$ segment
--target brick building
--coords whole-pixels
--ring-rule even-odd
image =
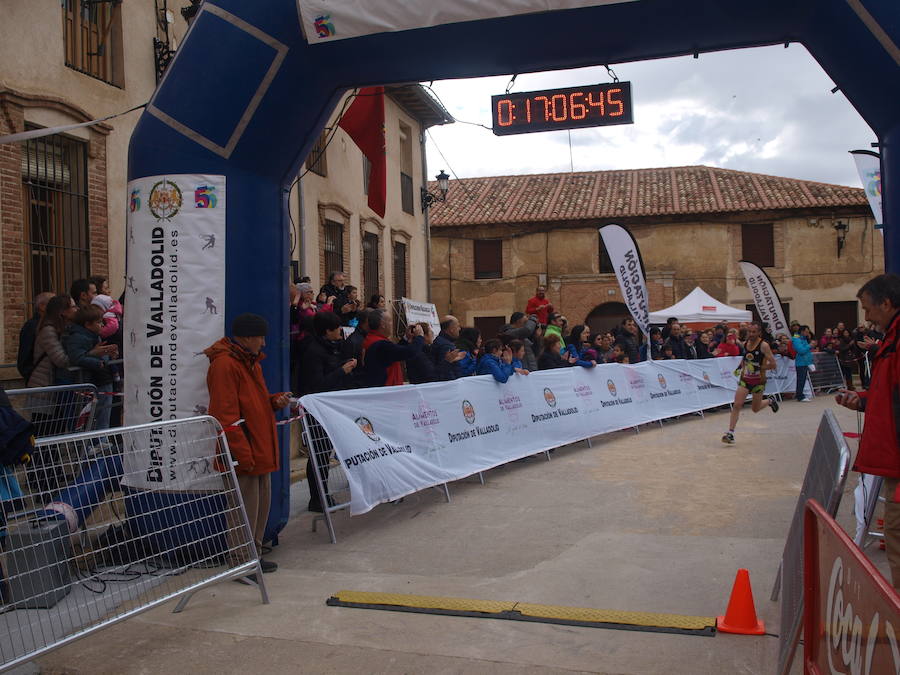
[[[31,298],[41,291],[66,292],[74,279],[91,275],[108,276],[114,295],[122,292],[125,261],[126,168],[128,141],[140,113],[133,112],[108,121],[44,137],[0,145],[0,223],[2,227],[2,285],[0,363],[14,363],[20,325],[32,314]],[[0,7],[0,135],[80,123],[129,110],[146,102],[189,24],[174,6],[170,11],[163,0],[138,0],[125,3],[37,2],[6,0]],[[0,378],[18,378],[15,368],[0,371]]]
[[[859,318],[855,292],[866,279],[883,270],[883,246],[862,189],[702,166],[473,178],[452,186],[446,202],[432,207],[432,296],[440,312],[453,313],[466,325],[477,325],[490,334],[516,310],[522,310],[538,284],[546,284],[551,302],[574,324],[585,322],[595,328],[607,326],[627,314],[616,279],[597,230],[609,222],[628,227],[639,243],[646,268],[651,310],[666,308],[698,286],[731,306],[752,308],[752,298],[736,261],[750,259],[764,267],[778,288],[788,316],[819,329],[841,320],[854,324]]]

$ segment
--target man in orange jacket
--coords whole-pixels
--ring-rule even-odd
[[[232,324],[232,338],[223,337],[204,352],[210,360],[207,381],[210,398],[209,412],[227,429],[226,436],[232,457],[237,463],[236,470],[239,486],[258,553],[261,549],[270,506],[271,491],[270,474],[278,469],[278,445],[274,412],[288,405],[290,393],[269,394],[259,362],[266,356],[261,352],[268,330],[267,320],[257,314],[244,313],[235,318]],[[278,567],[273,561],[261,560],[263,573],[274,572]],[[242,423],[236,428],[227,428],[242,419]]]

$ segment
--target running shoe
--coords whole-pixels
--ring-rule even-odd
[[[735,442],[734,434],[730,431],[725,433],[721,439],[723,443],[730,444],[734,444]]]
[[[773,413],[777,413],[779,410],[779,404],[775,398],[771,398],[769,399],[770,405],[770,407]]]

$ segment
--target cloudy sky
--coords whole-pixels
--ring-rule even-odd
[[[831,94],[833,83],[802,45],[792,44],[788,50],[781,46],[702,54],[698,60],[688,57],[630,63],[613,67],[621,81],[631,81],[635,109],[634,124],[571,130],[572,158],[575,171],[694,165],[706,165],[860,187],[849,149],[868,149],[876,136],[840,92]],[[431,176],[443,168],[462,177],[570,171],[569,139],[565,130],[500,137],[481,127],[457,123],[431,129],[427,160]],[[505,91],[509,77],[435,81],[433,89],[456,119],[491,126],[490,96]],[[610,82],[604,67],[521,75],[516,80],[513,92]]]

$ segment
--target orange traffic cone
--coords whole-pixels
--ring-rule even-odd
[[[744,569],[738,569],[725,616],[717,617],[717,630],[723,632],[750,635],[761,635],[765,633],[764,623],[757,619],[748,570]]]

